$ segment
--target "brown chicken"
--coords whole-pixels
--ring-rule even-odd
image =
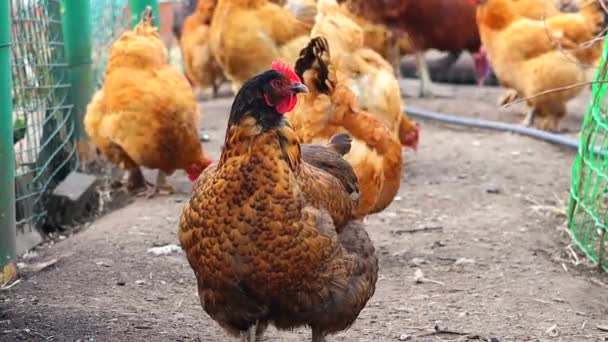
[[[358,99],[358,104],[361,109],[378,117],[397,135],[404,146],[416,148],[419,140],[419,126],[403,113],[403,102],[399,82],[395,76],[391,65],[376,52],[364,46],[364,29],[351,19],[352,15],[345,12],[346,10],[338,5],[335,0],[319,0],[317,21],[311,32],[312,36],[322,36],[326,38],[331,46],[331,53],[332,63],[350,77],[349,86]]]
[[[384,123],[373,115],[359,110],[356,97],[348,86],[348,79],[331,64],[329,47],[326,39],[321,36],[312,39],[307,47],[302,50],[300,57],[296,63],[296,71],[309,89],[308,93],[299,95],[299,104],[287,116],[303,142],[310,143],[324,142],[335,134],[347,132],[353,136],[352,148],[344,157],[352,166],[358,178],[361,196],[354,216],[361,217],[383,210],[392,202],[400,187],[402,164],[401,150],[398,138],[390,132]]]
[[[339,0],[340,3],[346,2],[347,6],[353,13],[373,22],[387,26],[391,30],[406,32],[411,40],[415,50],[417,66],[421,81],[420,96],[427,96],[433,94],[429,71],[423,54],[424,50],[433,49],[451,52],[444,67],[448,67],[456,62],[462,50],[467,50],[477,55],[480,47],[480,40],[475,18],[475,7],[467,0]],[[489,66],[482,51],[475,60],[477,77],[483,80],[490,72]]]
[[[179,226],[179,239],[197,279],[200,302],[207,313],[231,335],[247,334],[250,342],[257,340],[270,323],[283,330],[305,325],[311,327],[313,342],[325,342],[325,336],[346,329],[351,326],[374,292],[377,279],[378,263],[372,243],[360,221],[351,221],[352,211],[357,201],[356,179],[350,167],[339,155],[349,149],[345,137],[335,137],[330,143],[335,148],[325,148],[322,153],[317,153],[321,147],[308,148],[300,146],[298,136],[282,116],[297,104],[296,93],[308,91],[293,71],[283,64],[273,63],[273,68],[258,75],[243,84],[232,105],[224,146],[219,163],[206,170],[196,182],[192,197],[183,210]]]
[[[585,67],[581,64],[587,56],[581,51],[570,52],[566,49],[576,49],[601,31],[604,18],[604,13],[599,2],[592,2],[575,14],[561,14],[550,17],[544,21],[528,19],[517,14],[510,0],[473,0],[478,2],[477,16],[482,40],[496,75],[502,85],[513,90],[513,96],[526,98],[530,109],[523,124],[530,125],[535,123],[537,127],[544,130],[559,131],[559,123],[566,114],[566,103],[581,92],[582,87],[574,87],[559,91],[553,91],[541,96],[536,96],[543,92],[574,85],[585,81]],[[556,42],[564,48],[558,49]]]
[[[210,28],[210,46],[213,54],[222,68],[227,78],[232,82],[233,90],[238,90],[243,82],[263,71],[275,60],[280,58],[288,62],[294,62],[298,52],[307,42],[312,25],[299,20],[287,9],[266,0],[218,0]]]
[[[180,71],[172,66],[168,65],[167,52],[153,23],[152,10],[148,7],[142,15],[141,22],[131,31],[126,32],[111,46],[104,87],[97,92],[88,106],[84,122],[86,131],[103,155],[116,165],[129,171],[128,189],[133,190],[147,186],[141,171],[140,166],[159,170],[156,185],[150,189],[149,196],[153,196],[161,188],[170,192],[173,190],[166,182],[165,176],[171,174],[177,169],[184,169],[193,181],[210,163],[200,143],[198,129],[200,115],[189,83]]]
[[[398,31],[391,30],[381,24],[375,24],[360,16],[354,14],[347,8],[346,4],[342,4],[343,13],[346,15],[363,29],[364,37],[364,46],[375,51],[391,64],[398,80],[401,78],[401,61],[403,56],[415,53],[415,49],[412,42],[407,33]]]
[[[180,41],[183,58],[187,76],[193,85],[202,89],[212,87],[213,95],[216,98],[219,87],[225,78],[222,70],[212,54],[209,45],[209,27],[217,0],[199,0],[195,11],[184,20]]]

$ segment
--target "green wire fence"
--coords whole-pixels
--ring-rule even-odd
[[[109,47],[130,25],[130,10],[141,11],[147,5],[152,5],[158,14],[158,4],[155,0],[8,0],[8,8],[2,7],[2,16],[10,25],[10,45],[8,41],[8,31],[2,47],[10,50],[10,66],[13,88],[5,90],[5,97],[12,96],[12,117],[5,120],[12,123],[12,145],[6,134],[0,146],[10,145],[15,155],[9,154],[7,158],[14,161],[14,168],[6,169],[8,162],[0,166],[0,176],[14,177],[14,181],[3,182],[0,187],[14,188],[16,196],[0,196],[0,217],[16,223],[17,236],[36,233],[48,223],[48,201],[54,188],[78,167],[78,151],[82,140],[87,138],[82,132],[81,123],[86,104],[90,99],[92,86],[99,88],[103,82]],[[14,243],[0,245],[0,271],[5,261],[4,255],[10,256],[15,254]],[[0,239],[8,241],[14,230],[0,225]],[[15,210],[14,220],[12,212],[11,204]]]
[[[44,223],[47,194],[55,186],[72,170],[76,167],[76,150],[74,140],[74,124],[72,118],[72,105],[66,100],[70,87],[62,31],[60,0],[30,1],[10,0],[11,21],[13,98],[13,139],[15,158],[15,169],[16,217],[18,233],[30,231]]]
[[[92,41],[94,48],[92,54],[92,65],[94,74],[96,81],[95,88],[100,88],[103,84],[109,51],[112,44],[130,25],[130,15],[128,9],[129,5],[127,0],[90,0],[91,5],[92,27],[93,25],[92,36]]]
[[[608,245],[608,196],[608,157],[606,153],[608,149],[608,99],[606,95],[608,88],[608,44],[605,44],[601,62],[595,77],[595,82],[592,89],[592,99],[583,121],[578,154],[573,163],[568,218],[571,234],[578,247],[582,249],[589,259],[608,271],[608,256],[606,252]]]

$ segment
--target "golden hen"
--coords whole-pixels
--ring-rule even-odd
[[[236,95],[230,113],[224,146],[219,162],[205,171],[195,184],[193,194],[183,211],[179,225],[179,239],[198,282],[199,297],[204,310],[231,335],[248,335],[248,341],[256,341],[270,323],[282,330],[304,325],[311,327],[313,342],[323,342],[326,335],[346,329],[352,324],[374,292],[377,279],[378,263],[372,243],[360,221],[351,221],[352,211],[357,201],[356,179],[349,165],[339,155],[349,148],[343,137],[335,137],[331,143],[335,148],[325,148],[322,153],[317,153],[320,146],[309,150],[300,145],[297,135],[282,116],[297,104],[296,93],[308,91],[293,71],[283,64],[273,62],[273,67],[244,83]]]
[[[585,80],[584,62],[593,57],[593,53],[578,50],[583,43],[589,40],[601,31],[604,20],[604,13],[599,2],[591,2],[577,14],[559,14],[548,18],[544,21],[530,19],[519,15],[513,7],[511,0],[471,0],[478,3],[477,18],[482,41],[492,63],[495,73],[501,84],[511,90],[501,100],[508,103],[517,97],[526,98],[530,109],[523,124],[530,125],[534,124],[540,129],[559,132],[559,123],[566,114],[566,103],[582,91],[582,87],[570,87]],[[563,90],[549,92],[540,96],[536,96],[544,92],[563,87],[568,87]],[[556,47],[557,42],[562,48]]]
[[[199,0],[195,11],[184,20],[180,42],[186,73],[193,85],[202,89],[212,87],[213,95],[216,98],[219,87],[225,79],[222,69],[211,52],[209,45],[209,28],[217,0]]]
[[[345,75],[335,68],[331,61],[328,43],[324,37],[317,37],[312,39],[307,47],[303,49],[295,67],[296,71],[309,89],[308,93],[299,95],[299,104],[287,115],[303,142],[324,142],[335,134],[347,132],[353,136],[352,148],[344,157],[353,167],[358,178],[361,195],[358,206],[355,212],[356,217],[360,217],[383,210],[392,202],[400,187],[402,163],[401,147],[397,136],[391,133],[382,120],[371,114],[359,110],[356,97],[348,86],[348,80]]]
[[[287,9],[266,0],[219,0],[211,22],[210,33],[210,46],[213,53],[228,79],[232,82],[233,90],[238,90],[242,83],[264,70],[275,60],[279,58],[288,61],[297,57],[297,52],[306,44],[310,31],[311,25],[300,20]]]
[[[102,154],[115,164],[129,171],[128,189],[132,190],[147,186],[141,171],[140,166],[159,170],[156,185],[150,189],[149,196],[153,196],[162,188],[171,192],[172,188],[166,183],[165,176],[172,173],[177,169],[184,169],[193,181],[210,163],[200,143],[198,130],[200,114],[189,83],[179,70],[168,64],[166,50],[153,23],[152,11],[148,7],[144,12],[140,23],[131,31],[125,32],[112,46],[107,67],[105,83],[89,103],[84,121],[86,131]]]

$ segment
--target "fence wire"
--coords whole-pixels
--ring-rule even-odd
[[[608,157],[606,153],[608,149],[608,99],[606,95],[608,88],[608,44],[605,44],[603,56],[595,78],[596,82],[593,86],[592,101],[584,118],[580,139],[580,147],[572,169],[572,177],[571,194],[568,212],[569,225],[574,241],[585,253],[589,259],[598,264],[608,271],[608,256],[606,252],[608,245],[608,199],[606,195],[608,191]]]
[[[91,11],[92,29],[93,35],[92,40],[93,50],[92,55],[93,69],[96,81],[96,88],[100,88],[103,84],[105,77],[105,71],[110,48],[113,43],[125,30],[129,28],[130,18],[128,7],[128,0],[90,0],[91,6]]]
[[[45,202],[49,193],[76,165],[72,107],[67,100],[69,87],[68,70],[64,50],[59,0],[11,0],[11,21],[13,96],[13,115],[15,162],[16,215],[19,232],[26,232],[43,224],[46,216]]]

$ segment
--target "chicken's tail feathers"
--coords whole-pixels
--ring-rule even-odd
[[[314,69],[316,72],[315,82],[314,86],[319,92],[327,94],[331,91],[332,87],[329,81],[329,73],[330,55],[329,44],[326,38],[320,36],[312,38],[306,47],[301,50],[299,57],[295,64],[295,71],[302,80],[304,80],[304,73],[308,70]],[[307,86],[311,87],[308,83]]]
[[[328,147],[343,156],[350,152],[352,141],[351,135],[345,133],[341,133],[335,135],[331,137],[328,143]]]
[[[144,10],[141,15],[140,24],[143,25],[148,25],[153,26],[154,24],[154,16],[152,7],[148,5]]]

